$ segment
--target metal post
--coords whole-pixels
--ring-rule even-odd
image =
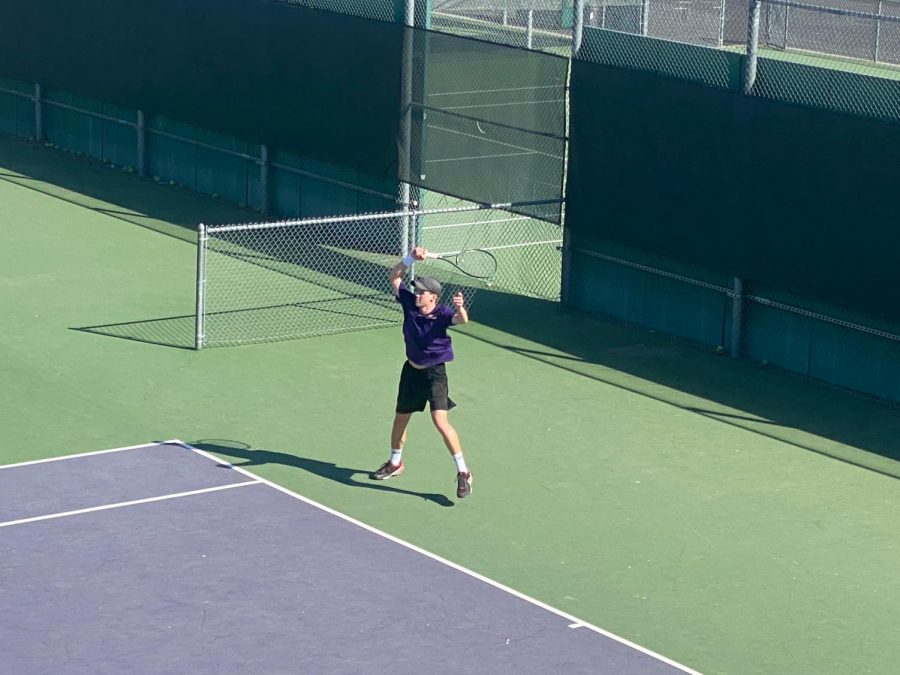
[[[640,21],[641,35],[646,37],[649,33],[649,22],[650,4],[650,0],[642,0]]]
[[[35,125],[35,143],[41,143],[44,141],[43,103],[41,83],[35,83],[34,88],[34,103]]]
[[[575,0],[574,5],[573,43],[573,56],[577,56],[581,48],[583,38],[584,16],[584,4],[585,0]]]
[[[534,17],[534,9],[529,9],[527,13],[526,45],[528,49],[532,49],[533,43],[533,37],[534,29],[533,25]]]
[[[731,345],[730,352],[732,358],[739,358],[741,355],[741,349],[743,330],[743,283],[742,279],[738,277],[734,277],[733,282],[732,309]]]
[[[137,172],[140,177],[145,177],[147,164],[146,159],[146,119],[143,110],[137,110],[137,117],[136,131],[137,139]]]
[[[791,10],[791,6],[784,6],[785,13],[784,28],[784,44],[783,48],[785,51],[789,49],[789,33]]]
[[[415,12],[415,0],[405,0],[404,24],[405,28],[402,48],[401,107],[401,139],[399,151],[399,160],[401,179],[399,187],[399,199],[401,210],[406,214],[410,211],[410,184],[406,181],[411,173],[412,113],[413,63]],[[400,253],[405,254],[409,251],[412,220],[408,214],[401,218],[400,231]]]
[[[761,3],[760,0],[751,0],[748,22],[748,32],[746,52],[743,75],[742,89],[742,93],[746,95],[750,94],[752,90],[756,79],[758,54],[759,30]]]
[[[268,146],[265,144],[260,145],[260,158],[259,162],[260,170],[260,190],[261,200],[260,209],[263,215],[268,215],[271,209],[270,202],[270,162]]]
[[[883,1],[879,0],[877,7],[877,16],[875,20],[875,30],[873,56],[873,62],[877,63],[879,60],[881,29],[881,23],[880,19],[883,9]]]
[[[205,311],[206,279],[205,258],[207,238],[206,226],[201,222],[198,227],[196,271],[196,294],[195,317],[195,350],[201,350],[205,340]]]
[[[504,26],[508,26],[508,9],[504,7],[502,14],[502,25]]]
[[[720,48],[724,46],[725,21],[726,17],[726,0],[721,0],[719,20],[719,29],[717,43]]]

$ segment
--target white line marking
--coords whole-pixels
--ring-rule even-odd
[[[154,442],[103,450],[86,452],[42,459],[22,462],[10,464],[0,465],[0,470],[45,463],[72,459],[104,454],[146,448],[150,448],[170,444],[184,445],[177,441],[172,440],[170,441]]]
[[[550,153],[520,146],[515,144],[489,138],[484,138],[470,133],[442,127],[435,125],[428,125],[427,128],[451,134],[459,135],[480,140],[485,143],[490,143],[523,151],[522,153],[513,153],[516,154],[535,154],[542,155],[557,160],[563,160],[563,156],[557,156]],[[501,157],[507,155],[497,155]],[[555,141],[562,139],[554,139]]]
[[[180,441],[173,441],[217,463],[221,464],[272,488],[352,524],[456,570],[547,611],[570,621],[570,627],[584,627],[692,675],[702,674],[639,645],[542,602],[419,547],[373,527],[365,523],[301,495],[217,457],[212,454]]]
[[[544,89],[550,89],[557,90],[561,88],[561,85],[543,85],[539,86],[535,86],[512,88],[506,88],[482,90],[461,91],[453,92],[435,92],[427,94],[429,97],[446,96],[452,96],[478,94],[492,94],[500,92],[509,92],[534,91]]]
[[[577,622],[573,623],[570,623],[568,627],[572,629],[575,629],[585,627],[585,624],[581,622]]]
[[[0,523],[0,528],[65,517],[141,504],[154,502],[217,491],[257,484],[261,484],[261,480],[255,479],[250,481],[183,492],[148,498],[69,511],[4,522]]]

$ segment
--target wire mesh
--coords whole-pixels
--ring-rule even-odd
[[[744,43],[746,36],[746,5],[744,5],[740,31],[737,36],[727,29],[733,20],[732,16],[742,11],[740,7],[725,0],[586,0],[584,26],[599,28],[688,44],[713,47],[721,47],[730,43]]]
[[[746,6],[740,21],[741,31],[729,30],[738,11],[728,0],[589,0],[585,7],[583,39],[577,58],[596,63],[657,73],[721,88],[734,89],[739,85],[741,53],[746,42],[747,28]]]
[[[372,19],[393,22],[398,20],[398,14],[397,3],[393,0],[276,0],[284,3],[298,5],[315,9],[324,10]]]
[[[585,260],[596,276],[590,290],[592,307],[612,319],[660,330],[695,344],[715,348],[718,352],[741,356],[764,366],[770,366],[895,402],[900,401],[900,370],[897,366],[900,349],[900,323],[750,282],[744,282],[739,294],[735,292],[732,278],[612,242],[598,240],[591,243],[591,249],[575,248],[573,252],[580,258],[581,273],[585,273]],[[656,303],[657,310],[645,314],[641,308],[646,304],[653,305],[652,296],[666,297],[665,308]],[[704,308],[691,314],[683,312],[684,305]],[[740,318],[735,320],[735,297],[740,307]],[[669,307],[677,307],[677,313],[664,311]]]
[[[897,103],[900,95],[900,4],[876,0],[828,0],[825,6],[779,1],[761,3],[757,77],[751,92],[754,95],[883,119],[898,120],[900,116]]]
[[[437,209],[210,227],[201,227],[198,279],[197,347],[225,346],[292,339],[386,326],[398,323],[401,318],[387,282],[387,270],[396,264],[400,256],[417,243],[435,254],[450,254],[467,249],[488,249],[498,260],[498,272],[487,281],[469,278],[444,260],[417,261],[407,276],[435,276],[443,282],[443,303],[462,290],[470,307],[480,289],[558,297],[559,285],[561,226],[497,209],[472,205]]]
[[[542,51],[566,56],[571,53],[573,18],[573,0],[431,0],[430,29],[437,31],[512,46]]]

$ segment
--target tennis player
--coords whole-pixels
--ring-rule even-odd
[[[449,396],[445,363],[453,359],[451,339],[447,332],[449,326],[464,324],[469,320],[462,293],[456,293],[452,299],[452,307],[438,303],[442,289],[439,281],[432,277],[415,278],[412,292],[405,287],[402,280],[407,269],[416,261],[425,260],[427,252],[423,247],[416,247],[389,271],[389,282],[404,314],[402,330],[405,342],[407,360],[401,371],[396,408],[391,434],[391,458],[372,474],[372,479],[383,480],[400,475],[404,469],[401,453],[406,440],[406,429],[413,413],[423,411],[428,403],[432,420],[455,463],[457,472],[457,498],[465,498],[472,491],[472,474],[466,466],[457,433],[448,420],[448,411],[456,405]]]

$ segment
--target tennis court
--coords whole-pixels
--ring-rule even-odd
[[[0,643],[9,672],[167,672],[175,662],[181,670],[198,673],[250,670],[257,672],[372,672],[389,669],[405,672],[545,672],[553,667],[585,672],[595,669],[633,673],[686,672],[683,668],[433,556],[176,441],[168,441],[8,466],[0,473],[0,540],[12,554],[3,571],[2,629]],[[21,606],[30,608],[25,621],[12,620]],[[403,645],[392,646],[390,637],[402,631]],[[256,659],[251,656],[262,642],[267,646]]]
[[[454,468],[427,418],[410,425],[405,475],[384,484],[367,477],[385,459],[402,343],[398,326],[302,340],[196,352],[188,349],[192,322],[196,224],[252,221],[247,212],[44,149],[0,138],[0,284],[4,291],[1,347],[4,476],[2,499],[6,522],[203,490],[207,492],[2,527],[4,591],[4,629],[2,672],[45,672],[62,658],[72,672],[139,672],[204,671],[275,672],[312,627],[328,636],[306,657],[329,672],[372,672],[372,644],[396,643],[394,671],[503,672],[507,636],[519,656],[564,672],[654,672],[675,667],[642,649],[698,672],[890,673],[900,659],[894,626],[900,619],[900,527],[896,518],[900,424],[897,409],[560,308],[557,303],[481,289],[469,324],[455,334],[456,361],[450,366],[457,428],[476,481],[471,498],[454,500]],[[137,451],[147,465],[115,465],[132,451],[96,454],[98,450],[173,438],[241,469],[238,473],[196,453]],[[619,647],[590,625],[640,646],[632,666],[618,667]],[[86,457],[15,467],[19,463],[85,453]],[[236,639],[216,641],[213,626]],[[403,592],[383,590],[396,580]]]

